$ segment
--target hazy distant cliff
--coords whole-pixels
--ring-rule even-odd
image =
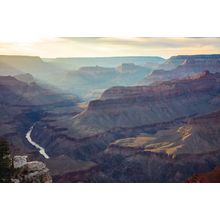
[[[165,63],[158,67],[158,69],[153,71],[150,75],[145,77],[144,83],[148,84],[157,82],[164,81],[181,78],[203,71],[207,70],[214,73],[216,72],[220,72],[220,55],[194,55],[190,56],[175,56],[168,59]]]

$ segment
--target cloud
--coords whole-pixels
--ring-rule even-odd
[[[166,57],[181,54],[203,54],[220,53],[220,38],[156,38],[149,38],[137,37],[133,38],[121,37],[116,38],[104,37],[62,37],[58,38],[42,39],[37,41],[33,41],[14,43],[0,43],[0,54],[16,54],[37,55],[43,57],[55,57],[88,56],[115,56],[138,55],[154,55]]]

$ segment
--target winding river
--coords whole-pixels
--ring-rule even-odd
[[[30,128],[26,134],[26,136],[25,136],[28,142],[33,146],[39,150],[39,152],[44,158],[48,159],[50,158],[46,152],[45,153],[45,149],[38,144],[32,140],[31,135],[33,129],[35,124],[33,124]],[[82,112],[75,115],[72,119],[76,118],[85,111],[86,110],[82,111]]]
[[[26,134],[26,136],[25,136],[29,143],[39,150],[39,153],[45,157],[43,158],[49,159],[49,156],[46,154],[45,149],[32,140],[31,135],[34,125],[32,125],[28,132]]]

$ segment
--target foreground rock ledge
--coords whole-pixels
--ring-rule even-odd
[[[52,182],[52,178],[50,174],[49,175],[49,170],[43,162],[39,161],[34,161],[28,162],[27,160],[27,156],[15,156],[13,160],[13,164],[15,169],[15,175],[13,179],[12,178],[12,182],[17,183],[50,183]]]

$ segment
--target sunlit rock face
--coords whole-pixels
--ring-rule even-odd
[[[27,165],[27,158],[29,157],[25,156],[14,156],[13,160],[13,164],[15,169],[23,167],[26,163]]]
[[[117,140],[111,143],[105,150],[100,159],[100,163],[101,169],[107,177],[106,178],[114,182],[200,182],[220,182],[220,176],[219,166],[220,152],[220,110],[206,115],[191,118],[180,125],[171,125],[164,129],[160,130],[153,134],[146,133],[142,133],[136,136]]]
[[[218,111],[209,114],[187,120],[184,125],[178,126],[171,126],[165,130],[161,130],[152,135],[143,133],[135,137],[122,139],[116,141],[111,144],[106,151],[108,151],[112,148],[120,148],[122,151],[131,150],[131,152],[149,152],[160,153],[168,155],[174,157],[178,155],[195,154],[201,154],[218,151],[220,150],[220,111]]]

